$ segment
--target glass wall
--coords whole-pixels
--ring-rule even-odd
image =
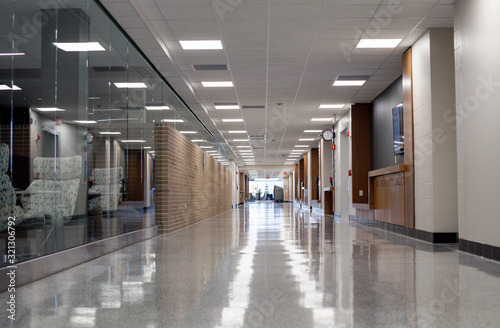
[[[15,262],[23,261],[105,238],[153,226],[155,222],[154,214],[155,172],[155,141],[154,130],[156,124],[171,124],[195,142],[208,147],[221,162],[227,161],[223,149],[176,96],[103,10],[92,0],[73,1],[65,0],[50,1],[17,0],[0,2],[0,219],[0,241],[1,266],[7,265],[8,255],[9,217],[15,217],[15,225],[16,247]]]
[[[283,188],[283,178],[271,178],[269,179],[255,179],[249,181],[249,185],[250,199],[255,200],[253,199],[260,200],[274,200],[274,187],[277,186]]]

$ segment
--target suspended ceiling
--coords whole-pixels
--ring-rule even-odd
[[[316,148],[319,133],[305,133],[304,130],[323,130],[332,126],[332,122],[312,122],[311,118],[341,117],[346,114],[350,103],[370,102],[402,74],[401,56],[428,28],[453,28],[453,0],[238,0],[102,0],[103,4],[197,115],[231,154],[235,161],[254,177],[276,177],[291,169],[289,155],[297,144]],[[403,39],[395,49],[356,49],[360,38]],[[182,50],[179,40],[222,40],[223,50]],[[367,76],[367,81],[362,87],[332,87],[333,82],[340,76],[361,76]],[[233,81],[234,88],[204,88],[201,81]],[[194,65],[227,65],[227,70],[195,71]],[[229,110],[216,110],[214,103],[237,103],[241,109]],[[319,109],[320,104],[346,104],[342,109]],[[253,158],[244,157],[239,146],[251,146]],[[243,122],[226,123],[221,119],[243,119]],[[236,130],[246,130],[244,134],[228,133]],[[248,139],[252,141],[242,142],[233,139]],[[298,139],[316,139],[305,142]]]

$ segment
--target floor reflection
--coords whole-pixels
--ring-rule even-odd
[[[107,326],[144,327],[397,327],[494,326],[500,319],[495,307],[500,298],[495,288],[500,284],[500,264],[458,252],[454,245],[432,245],[388,232],[354,224],[346,220],[307,211],[290,204],[260,203],[256,202],[223,214],[167,237],[163,236],[144,242],[18,289],[18,317],[14,325],[21,327],[103,327]]]
[[[124,202],[119,204],[116,211],[99,213],[98,215],[91,216],[77,217],[68,222],[60,223],[56,225],[49,221],[42,221],[38,223],[30,225],[21,225],[16,228],[16,257],[18,262],[26,261],[32,259],[107,238],[153,226],[155,221],[155,211],[154,207],[144,208],[143,202]],[[7,231],[0,232],[0,251],[3,256],[0,267],[7,266],[6,247]]]

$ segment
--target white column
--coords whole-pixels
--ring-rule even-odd
[[[458,0],[455,5],[455,61],[456,83],[456,113],[458,169],[459,238],[467,240],[500,247],[500,222],[498,215],[500,176],[498,169],[500,158],[498,142],[500,138],[500,130],[498,126],[500,119],[500,45],[498,41],[500,0],[480,0],[468,1]]]
[[[322,207],[324,210],[325,201],[323,200],[324,196],[324,191],[323,193],[324,188],[330,187],[330,177],[333,177],[333,157],[332,142],[326,142],[322,138],[320,142],[321,152],[321,159],[320,157],[321,162],[320,183],[320,191],[322,199]]]
[[[455,92],[454,83],[455,79],[453,61],[453,29],[431,29],[420,38],[412,48],[413,84],[415,187],[415,228],[421,230],[432,232],[458,232],[457,195],[457,154],[455,125],[453,120],[448,120],[447,116],[454,117],[455,109]]]

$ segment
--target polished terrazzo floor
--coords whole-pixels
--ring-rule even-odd
[[[455,245],[433,245],[384,231],[351,223],[347,220],[302,210],[290,204],[252,203],[203,222],[168,237],[158,237],[111,254],[18,289],[17,294],[17,321],[11,323],[14,327],[141,327],[149,328],[188,327],[403,327],[498,327],[500,322],[500,264],[457,251]],[[7,327],[11,324],[3,315],[1,327]],[[2,302],[7,298],[4,293],[0,298]]]

